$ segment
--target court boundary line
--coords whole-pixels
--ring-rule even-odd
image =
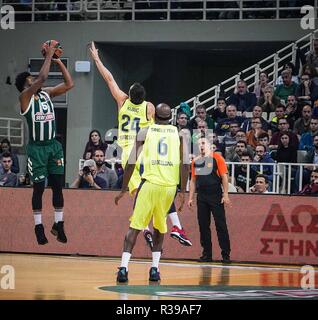
[[[262,265],[242,263],[233,262],[230,264],[223,264],[220,262],[206,264],[195,262],[185,262],[185,260],[173,260],[173,261],[162,259],[160,263],[161,265],[188,268],[214,268],[223,269],[252,270],[257,270],[280,271],[291,271],[300,272],[300,269],[304,266],[292,266],[282,265],[278,266],[269,264],[268,265],[260,264]],[[33,253],[20,253],[4,252],[0,252],[0,254],[15,255],[26,255],[38,257],[42,256],[46,256],[52,258],[64,258],[72,260],[80,259],[88,261],[107,261],[116,262],[120,261],[120,257],[114,257],[92,256],[72,255],[68,255]],[[150,264],[152,259],[145,259],[137,258],[135,259],[131,259],[129,263],[142,264]],[[318,274],[318,268],[314,265],[314,272]]]

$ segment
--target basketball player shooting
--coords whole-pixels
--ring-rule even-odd
[[[51,232],[55,236],[59,242],[66,243],[67,239],[64,230],[64,225],[63,212],[64,202],[62,190],[63,185],[64,163],[64,159],[62,145],[55,139],[56,129],[54,106],[51,98],[64,94],[74,86],[73,81],[67,69],[60,59],[52,59],[59,47],[58,41],[52,40],[45,46],[42,52],[45,57],[44,62],[38,76],[35,78],[28,72],[20,73],[16,78],[15,86],[21,92],[19,97],[21,113],[26,118],[29,131],[29,141],[27,147],[27,160],[28,170],[33,183],[33,187],[32,206],[35,224],[35,233],[38,244],[41,245],[48,243],[42,222],[42,197],[45,187],[45,182],[47,178],[53,192],[53,205],[55,212],[55,217]],[[52,61],[58,65],[64,78],[64,82],[54,87],[49,87],[43,88],[44,84],[47,79]]]

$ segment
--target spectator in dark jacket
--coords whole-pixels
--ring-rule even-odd
[[[237,92],[232,94],[229,98],[227,102],[228,105],[234,105],[237,107],[237,111],[246,112],[251,112],[253,108],[257,103],[257,99],[255,93],[252,93],[248,91],[246,82],[242,80],[239,80],[237,86]]]
[[[228,118],[220,119],[217,125],[215,130],[218,135],[222,136],[226,135],[224,134],[229,131],[230,124],[234,122],[238,122],[241,125],[245,119],[246,118],[237,115],[237,109],[235,105],[229,105],[226,107],[226,111],[227,117]]]
[[[308,103],[312,105],[318,98],[318,86],[312,81],[310,76],[304,73],[301,77],[301,84],[297,87],[295,95],[299,103],[303,104],[307,104]]]
[[[276,155],[276,160],[277,162],[286,163],[297,163],[297,147],[291,144],[289,133],[286,132],[281,134]]]

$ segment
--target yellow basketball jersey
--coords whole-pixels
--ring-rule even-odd
[[[180,141],[177,128],[171,125],[162,125],[154,124],[149,127],[146,137],[143,149],[143,161],[144,171],[141,177],[154,184],[165,186],[174,186],[178,185],[179,181],[180,150]]]
[[[142,128],[147,127],[154,121],[150,120],[147,120],[147,102],[145,101],[139,105],[136,105],[131,102],[130,99],[127,99],[120,110],[118,116],[118,143],[122,148],[133,147],[137,133]]]

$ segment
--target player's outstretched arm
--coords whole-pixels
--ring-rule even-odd
[[[147,120],[155,119],[155,107],[151,102],[147,102]]]
[[[104,66],[99,57],[98,52],[98,48],[97,50],[93,41],[90,48],[91,55],[93,59],[95,62],[96,66],[109,88],[113,97],[116,101],[118,106],[118,109],[120,109],[125,101],[128,97],[128,95],[121,90],[117,84],[113,76],[109,70]]]
[[[51,42],[50,46],[46,49],[46,55],[45,60],[42,66],[38,76],[34,81],[30,87],[26,89],[21,93],[19,98],[22,112],[25,112],[29,104],[31,98],[33,94],[36,94],[42,87],[46,80],[47,79],[50,68],[52,58],[55,52],[55,47],[56,43],[52,42]]]
[[[60,59],[52,59],[53,62],[59,65],[61,71],[64,79],[64,82],[54,87],[49,87],[42,89],[45,90],[53,99],[53,97],[65,94],[68,91],[74,87],[74,83],[72,78],[69,72],[63,63]]]

